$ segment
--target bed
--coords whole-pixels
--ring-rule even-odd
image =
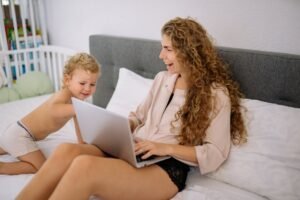
[[[175,196],[172,200],[207,200],[228,199],[232,200],[243,199],[247,200],[274,199],[287,199],[292,200],[300,199],[300,149],[298,145],[300,138],[300,55],[295,55],[230,48],[218,47],[218,52],[223,59],[230,64],[234,78],[238,81],[245,96],[241,103],[249,110],[245,115],[249,137],[248,143],[240,147],[233,147],[228,160],[215,172],[202,176],[197,169],[193,167],[189,174],[186,188]],[[97,85],[97,90],[93,98],[93,103],[97,105],[126,116],[145,96],[154,76],[157,72],[166,69],[158,57],[161,48],[159,41],[143,39],[118,37],[103,35],[90,35],[90,53],[95,56],[102,66],[102,76]],[[46,95],[0,105],[0,131],[9,122],[17,119],[46,99]],[[0,199],[12,199],[30,179],[34,175],[26,175],[10,176],[0,175]],[[71,121],[58,132],[50,136],[45,140],[38,143],[46,156],[49,156],[55,147],[62,142],[75,142],[74,126]],[[9,155],[0,156],[0,160],[14,160]]]

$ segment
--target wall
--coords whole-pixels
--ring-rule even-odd
[[[46,1],[46,6],[47,23],[49,30],[50,44],[60,45],[73,48],[79,50],[88,51],[88,37],[92,34],[104,34],[153,39],[160,40],[160,29],[163,24],[170,19],[176,16],[184,17],[189,16],[197,19],[207,30],[213,38],[216,45],[222,46],[261,50],[296,54],[300,54],[300,0],[191,0],[153,0],[149,1],[135,0],[54,0]]]

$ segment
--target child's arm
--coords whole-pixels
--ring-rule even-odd
[[[85,142],[83,140],[79,127],[76,115],[73,117],[75,128],[77,139],[79,144],[84,144]]]

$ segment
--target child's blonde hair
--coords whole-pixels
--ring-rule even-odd
[[[93,56],[89,54],[85,53],[77,53],[68,60],[65,65],[63,73],[63,78],[64,76],[63,83],[63,89],[65,86],[65,78],[67,75],[72,76],[72,73],[77,69],[81,69],[87,71],[91,73],[98,73],[100,77],[101,73],[101,66]]]

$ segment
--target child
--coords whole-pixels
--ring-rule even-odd
[[[94,93],[96,89],[96,84],[97,80],[100,75],[100,66],[92,56],[85,53],[78,53],[70,58],[65,66],[63,74],[63,85],[62,89],[54,94],[46,101],[20,120],[9,126],[5,132],[0,135],[0,154],[8,153],[20,160],[16,162],[6,163],[0,162],[0,174],[10,174],[10,175],[26,173],[34,173],[38,171],[46,159],[42,152],[40,151],[36,142],[45,138],[50,134],[60,129],[73,117],[76,131],[77,138],[79,143],[83,143],[79,130],[74,110],[71,101],[71,97],[75,97],[82,100],[86,99]]]

